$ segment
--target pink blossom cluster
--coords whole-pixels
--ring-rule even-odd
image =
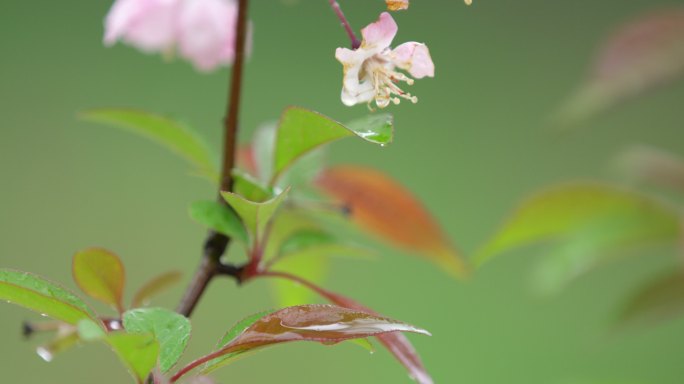
[[[196,69],[206,72],[213,70],[222,65],[229,65],[233,62],[235,54],[235,25],[237,21],[238,6],[235,0],[116,0],[106,17],[104,41],[105,45],[110,46],[120,41],[135,47],[147,53],[177,54],[192,63]]]

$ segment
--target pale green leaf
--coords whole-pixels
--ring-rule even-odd
[[[263,202],[257,202],[251,201],[237,194],[230,192],[221,192],[221,194],[230,206],[235,210],[242,220],[242,222],[252,236],[257,241],[261,240],[267,226],[275,213],[287,196],[289,189],[283,190],[283,192],[271,199]]]
[[[159,365],[162,372],[167,372],[178,360],[184,351],[191,334],[191,325],[189,320],[183,316],[174,312],[161,308],[140,308],[127,311],[123,316],[123,320],[124,328],[130,333],[152,333],[158,342],[160,347],[159,352]]]
[[[133,334],[122,332],[115,332],[107,335],[105,339],[106,343],[111,347],[135,379],[138,384],[143,384],[151,371],[156,366],[160,348],[158,343],[152,334]]]
[[[125,129],[150,139],[179,155],[195,166],[201,175],[206,177],[213,182],[218,181],[218,173],[215,158],[210,149],[199,135],[189,127],[166,117],[143,111],[128,109],[115,109],[98,109],[88,110],[80,113],[80,117],[87,121],[102,123]]]

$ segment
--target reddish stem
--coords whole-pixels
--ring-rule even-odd
[[[358,49],[361,45],[361,41],[358,39],[345,16],[340,6],[336,0],[329,0],[330,5],[333,10],[341,22],[342,25],[345,30],[351,41],[351,45],[352,49]]]

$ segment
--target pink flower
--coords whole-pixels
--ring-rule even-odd
[[[389,13],[383,12],[377,21],[369,25],[362,30],[363,41],[360,48],[353,50],[342,48],[336,49],[336,57],[343,65],[343,87],[341,95],[342,102],[349,107],[359,103],[369,103],[375,100],[376,105],[380,108],[384,108],[391,103],[398,104],[402,98],[409,100],[413,103],[417,103],[417,98],[402,90],[396,83],[403,82],[409,85],[413,84],[413,79],[403,73],[397,71],[396,68],[402,69],[415,78],[419,79],[427,76],[434,77],[434,66],[427,45],[415,42],[408,42],[400,45],[393,50],[389,47],[398,30],[398,26]]]
[[[220,65],[232,63],[235,55],[235,25],[237,21],[237,4],[232,0],[186,0],[181,10],[178,22],[178,45],[181,56],[193,63],[198,70],[209,71]]]
[[[180,0],[117,0],[109,12],[105,20],[105,34],[104,41],[107,46],[113,45],[116,41],[121,40],[140,49],[145,52],[158,52],[166,50],[173,46],[176,34],[175,20]]]
[[[237,4],[235,0],[116,0],[105,20],[105,45],[110,46],[120,40],[147,53],[158,52],[170,53],[177,50],[181,56],[189,61],[200,71],[211,71],[222,65],[228,65],[233,62],[235,54],[235,29],[237,21]]]

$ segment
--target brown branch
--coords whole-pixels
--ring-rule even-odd
[[[239,0],[239,6],[236,29],[235,56],[229,88],[229,93],[223,127],[224,127],[223,157],[219,191],[231,191],[233,186],[233,179],[231,173],[235,164],[237,135],[239,122],[239,114],[247,32],[247,20],[248,0]],[[220,260],[228,246],[230,239],[224,235],[210,230],[205,241],[203,255],[199,266],[176,311],[189,318],[212,278],[218,275],[223,267]],[[219,193],[218,201],[225,204]]]
[[[350,39],[351,43],[351,48],[355,50],[361,46],[361,41],[357,37],[345,16],[340,6],[336,0],[329,0],[330,5],[333,10],[339,19],[342,25]]]

